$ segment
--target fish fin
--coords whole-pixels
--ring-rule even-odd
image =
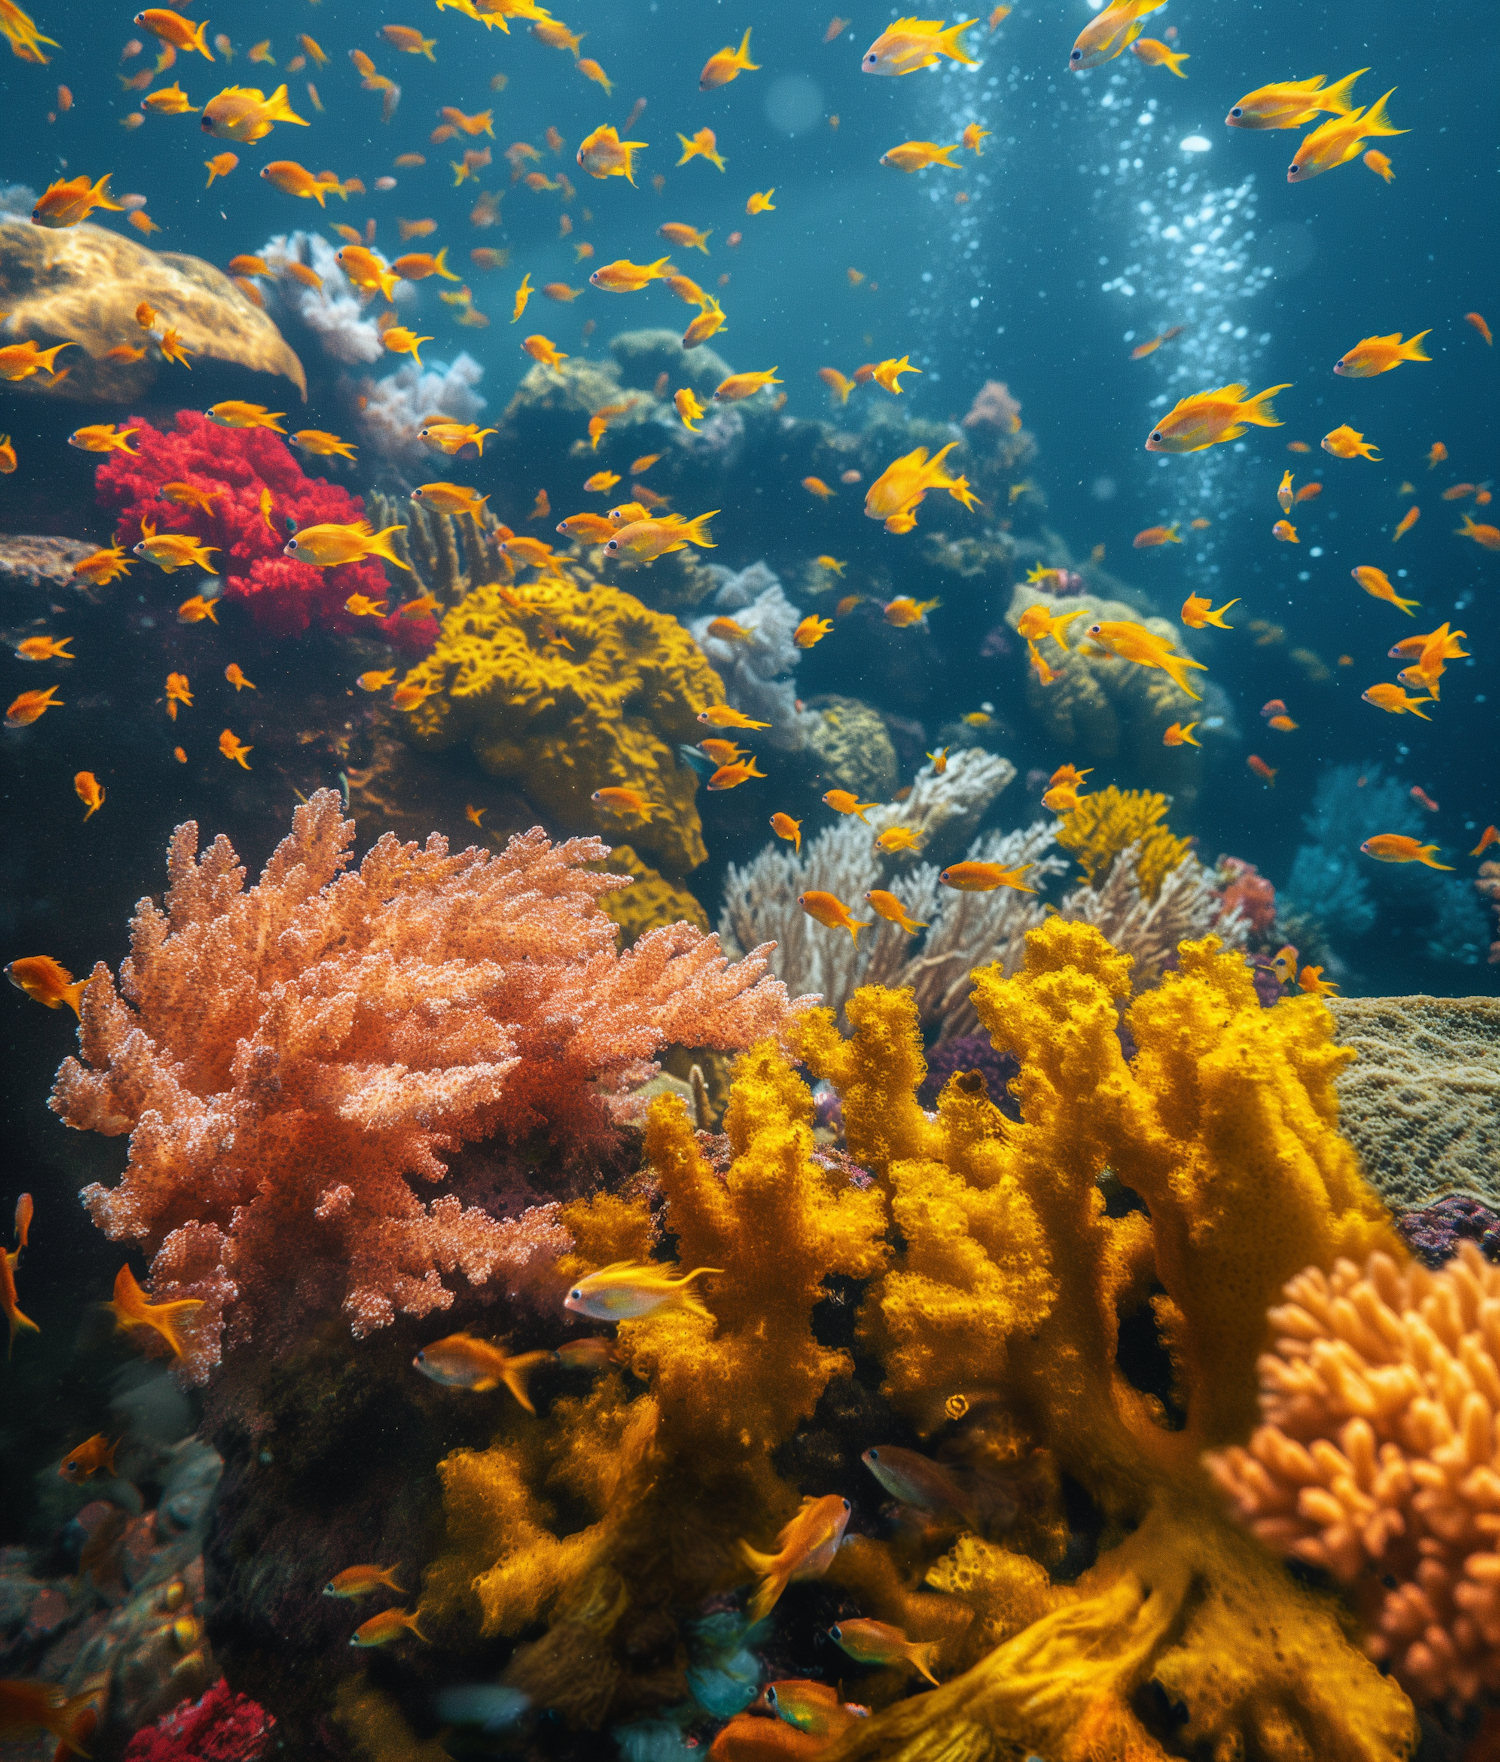
[[[1324,88],[1312,87],[1307,89],[1318,91],[1318,108],[1340,116],[1348,116],[1356,108],[1351,99],[1352,86],[1369,68],[1363,68]]]
[[[1421,352],[1419,346],[1423,338],[1432,332],[1428,329],[1409,338],[1398,346],[1403,359],[1410,361],[1427,361],[1432,358]]]
[[[1270,399],[1279,392],[1291,388],[1291,381],[1287,383],[1266,388],[1251,398],[1242,402],[1237,412],[1237,421],[1263,426],[1276,426],[1283,425],[1275,415]]]
[[[933,1670],[940,1647],[938,1642],[913,1643],[908,1654],[911,1663],[919,1672],[936,1686],[938,1682]]]
[[[306,121],[293,113],[288,102],[287,86],[283,84],[274,91],[267,103],[267,115],[273,121],[289,122],[304,126],[310,126]]]
[[[206,43],[205,36],[208,22],[206,18],[198,24],[193,32],[189,47],[190,52],[195,49],[212,62],[214,58]]]
[[[62,997],[74,1011],[75,1015],[81,1018],[81,1002],[89,981],[89,976],[62,988]]]
[[[366,554],[378,556],[410,572],[410,565],[402,561],[392,550],[389,534],[406,530],[405,525],[393,525],[377,533],[372,532],[367,535]]]
[[[1392,88],[1359,116],[1359,137],[1397,135],[1411,131],[1395,128],[1391,123],[1385,108],[1387,101],[1397,88]]]
[[[934,46],[964,65],[977,66],[978,62],[966,53],[960,38],[961,33],[979,22],[977,15],[938,32],[935,39]],[[1151,4],[1157,5],[1164,4],[1166,0],[1151,0]]]

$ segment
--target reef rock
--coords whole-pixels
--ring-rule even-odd
[[[1409,997],[1328,999],[1338,1023],[1338,1042],[1355,1049],[1359,1058],[1337,1077],[1341,1129],[1359,1150],[1366,1176],[1394,1209],[1422,1207],[1447,1194],[1468,1194],[1500,1209],[1500,1000],[1492,997],[1446,998],[1418,995]]]
[[[157,252],[103,227],[85,223],[59,232],[19,222],[0,222],[0,309],[10,314],[5,341],[36,340],[41,346],[66,339],[81,345],[60,359],[71,370],[56,384],[34,375],[17,388],[73,402],[128,402],[148,392],[164,365],[153,347],[137,362],[104,360],[106,352],[120,345],[140,346],[146,337],[133,316],[140,301],[148,302],[176,332],[189,354],[288,378],[305,399],[306,379],[302,364],[269,317],[255,307],[220,270],[192,255]]]

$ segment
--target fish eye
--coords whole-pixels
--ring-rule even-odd
[[[1295,162],[1289,167],[1288,176],[1296,176],[1298,173],[1298,167]]]
[[[298,549],[298,540],[293,536],[288,542],[286,548],[289,552]]]
[[[1234,106],[1230,113],[1231,117],[1238,118],[1242,116],[1243,110],[1241,106]]]
[[[1070,61],[1075,62],[1081,60],[1082,56],[1082,51],[1076,48],[1070,52]]]
[[[1160,431],[1154,431],[1149,438],[1153,441],[1158,441],[1161,437]]]
[[[843,1508],[846,1513],[852,1510],[851,1502],[846,1497],[842,1501]]]
[[[574,1288],[569,1294],[569,1300],[575,1300],[581,1298],[581,1288]]]

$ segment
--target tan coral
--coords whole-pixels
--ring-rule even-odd
[[[161,324],[175,328],[189,355],[284,377],[306,398],[306,377],[300,361],[270,318],[251,303],[222,271],[191,255],[157,252],[115,231],[85,223],[60,232],[17,222],[0,222],[0,309],[11,314],[5,340],[32,338],[41,344],[67,339],[80,345],[59,358],[71,371],[54,387],[37,374],[16,389],[75,402],[128,402],[147,393],[162,372],[176,373],[185,390],[187,376],[181,368],[163,366],[134,317],[142,300],[159,312]],[[147,356],[137,363],[103,359],[113,347],[147,345]]]
[[[604,586],[585,592],[554,576],[506,596],[498,584],[481,585],[445,617],[437,649],[406,676],[405,684],[438,690],[410,716],[413,743],[429,751],[467,741],[485,771],[514,780],[537,806],[567,828],[628,836],[634,845],[681,874],[707,858],[696,803],[697,773],[677,759],[674,747],[700,738],[699,711],[724,701],[720,680],[678,621],[651,611],[630,595]],[[649,815],[612,813],[590,799],[601,788],[631,788],[656,808]]]

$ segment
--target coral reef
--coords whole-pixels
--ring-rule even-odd
[[[653,1054],[670,1043],[732,1050],[780,1024],[788,1012],[785,988],[762,974],[763,955],[728,966],[715,939],[684,923],[652,931],[617,956],[614,924],[597,902],[620,879],[581,868],[607,852],[593,839],[552,846],[536,828],[494,855],[473,848],[454,856],[435,834],[423,849],[386,835],[347,873],[354,823],[341,820],[338,795],[324,790],[295,812],[292,828],[251,890],[224,837],[196,861],[197,825],[179,826],[171,844],[165,909],[141,902],[118,992],[101,962],[86,989],[80,1033],[84,1062],[64,1061],[50,1104],[72,1127],[131,1137],[129,1165],[117,1186],[90,1185],[83,1201],[107,1236],[145,1249],[155,1300],[199,1299],[180,1369],[202,1382],[226,1350],[254,1340],[257,1355],[274,1354],[309,1321],[341,1308],[356,1336],[454,1303],[443,1277],[461,1271],[470,1286],[535,1284],[567,1241],[552,1205],[498,1218],[451,1189],[427,1203],[419,1190],[450,1175],[439,1153],[498,1132],[515,1139],[543,1130],[567,1155],[597,1148],[610,1134],[602,1094],[650,1074]]]
[[[367,315],[368,297],[363,302],[338,265],[335,247],[319,233],[298,232],[274,236],[255,253],[275,273],[271,285],[274,300],[315,336],[321,351],[334,361],[350,365],[367,364],[380,360],[385,352],[374,318]],[[285,266],[296,262],[313,271],[322,283],[316,289],[285,273]]]
[[[772,967],[795,994],[815,993],[837,1011],[862,983],[911,987],[924,1030],[942,1040],[976,1031],[977,1023],[969,996],[969,976],[974,967],[995,961],[1008,973],[1020,962],[1025,935],[1049,913],[1095,925],[1116,947],[1134,957],[1136,982],[1142,990],[1160,980],[1181,941],[1214,930],[1230,947],[1244,944],[1248,927],[1237,911],[1225,909],[1211,872],[1162,827],[1159,840],[1177,860],[1170,868],[1156,864],[1157,890],[1149,894],[1137,880],[1138,844],[1096,852],[1100,885],[1079,887],[1049,906],[1040,896],[1003,888],[984,893],[945,889],[937,882],[941,862],[958,854],[958,834],[977,820],[1015,774],[1010,762],[975,747],[953,755],[941,777],[928,765],[919,773],[908,800],[869,811],[866,826],[851,818],[807,841],[801,855],[770,845],[748,865],[728,867],[719,927],[727,946],[746,948],[773,941]],[[799,910],[797,896],[810,889],[831,892],[858,911],[869,889],[895,886],[911,918],[926,927],[920,938],[880,919],[856,939],[833,933]],[[1014,866],[1034,864],[1028,880],[1039,889],[1067,866],[1052,850],[1060,822],[1042,822],[1005,834],[985,833],[963,853],[966,860]],[[888,858],[873,843],[882,830],[905,825],[918,835],[926,861],[914,862],[908,852]],[[1108,826],[1134,824],[1129,814],[1115,814]],[[1155,810],[1148,806],[1138,817],[1148,826]]]
[[[125,1752],[124,1762],[263,1762],[277,1746],[276,1720],[249,1697],[232,1692],[222,1677],[199,1700],[162,1717],[155,1726],[137,1733]]]
[[[151,350],[137,363],[104,359],[112,348],[141,338],[133,312],[142,300],[160,312],[197,363],[217,361],[287,378],[305,398],[306,380],[301,363],[272,322],[218,269],[194,256],[155,252],[124,234],[88,222],[55,232],[26,222],[0,221],[0,309],[9,315],[6,340],[71,341],[81,346],[67,352],[68,375],[51,383],[36,375],[15,388],[23,394],[59,398],[68,402],[130,402],[145,396],[163,370],[163,360]]]
[[[49,536],[0,534],[0,584],[56,588],[76,585],[73,573],[75,564],[99,548],[85,541]]]
[[[1225,911],[1239,911],[1245,919],[1252,933],[1258,938],[1269,936],[1276,929],[1277,903],[1275,888],[1267,877],[1260,874],[1254,864],[1232,856],[1221,856],[1216,867],[1216,877]]]
[[[688,628],[722,682],[726,701],[753,719],[770,723],[764,737],[768,745],[786,751],[799,751],[807,742],[807,730],[815,719],[798,708],[794,671],[804,654],[792,639],[803,613],[788,601],[778,577],[761,561],[737,573],[709,565],[717,589],[700,614],[687,620]],[[751,640],[710,634],[710,624],[726,617],[751,633]]]
[[[1159,1736],[1178,1754],[1400,1758],[1417,1729],[1407,1699],[1345,1640],[1335,1601],[1300,1586],[1237,1538],[1215,1508],[1199,1454],[1243,1435],[1255,1414],[1253,1362],[1268,1336],[1264,1309],[1296,1266],[1400,1247],[1339,1132],[1332,1076],[1344,1062],[1327,1009],[1312,997],[1261,1010],[1242,962],[1211,939],[1181,948],[1178,969],[1125,1010],[1135,1057],[1127,1062],[1116,1027],[1131,968],[1093,929],[1053,918],[1029,936],[1020,973],[978,972],[975,1006],[993,1041],[1017,1053],[1023,1126],[1008,1125],[982,1096],[950,1082],[930,1122],[910,1094],[923,1069],[910,997],[867,987],[848,1006],[854,1035],[842,1041],[828,1011],[806,1017],[796,1035],[802,1058],[841,1092],[849,1149],[887,1192],[902,1250],[865,1300],[860,1335],[883,1362],[889,1398],[926,1433],[964,1415],[972,1444],[998,1447],[1013,1427],[1095,1500],[1102,1516],[1099,1557],[1074,1587],[1050,1587],[1026,1555],[964,1542],[926,1577],[972,1607],[1000,1646],[961,1679],[862,1722],[841,1744],[839,1755],[904,1762],[956,1751],[1060,1758],[1161,1754]],[[1122,1349],[1127,1322],[1142,1310],[1153,1316],[1172,1369],[1160,1397],[1131,1381]],[[864,1612],[897,1622],[921,1603],[891,1567],[863,1574]],[[1107,1169],[1146,1209],[1106,1207],[1097,1183]]]
[[[512,567],[499,548],[502,536],[497,519],[486,506],[479,519],[445,514],[406,497],[396,498],[374,490],[365,497],[370,521],[378,530],[404,524],[405,531],[392,535],[393,550],[407,563],[417,581],[446,608],[454,606],[476,586],[511,579]]]
[[[648,931],[685,921],[707,932],[710,928],[707,914],[695,896],[685,888],[668,881],[661,873],[645,863],[629,845],[613,846],[604,866],[616,873],[628,872],[635,877],[630,884],[601,895],[601,906],[621,929],[621,948],[629,948]]]
[[[1489,932],[1472,887],[1458,876],[1443,875],[1421,864],[1394,865],[1374,863],[1360,853],[1359,845],[1374,833],[1426,834],[1422,816],[1407,787],[1376,764],[1335,766],[1319,775],[1311,810],[1302,823],[1311,842],[1298,847],[1282,895],[1288,906],[1325,926],[1338,942],[1370,937],[1382,915],[1394,912],[1426,923],[1424,944],[1430,958],[1458,965],[1477,965],[1485,956]]]
[[[424,366],[409,361],[388,376],[362,382],[358,427],[364,444],[392,466],[405,473],[423,473],[434,457],[418,436],[425,419],[439,413],[463,422],[473,422],[487,402],[476,390],[485,369],[466,352],[461,352],[450,365],[431,358]]]
[[[811,1097],[772,1043],[763,1041],[740,1060],[719,1157],[711,1167],[680,1103],[662,1100],[653,1108],[645,1146],[683,1266],[719,1267],[707,1291],[713,1314],[671,1307],[620,1324],[616,1351],[648,1391],[632,1399],[618,1370],[600,1377],[589,1396],[556,1401],[545,1423],[513,1420],[489,1450],[457,1452],[443,1463],[449,1550],[427,1570],[420,1606],[425,1628],[441,1637],[472,1632],[517,1637],[541,1624],[546,1631],[518,1646],[504,1679],[575,1727],[598,1728],[683,1698],[687,1649],[677,1625],[684,1609],[743,1578],[734,1539],[772,1534],[796,1508],[796,1495],[773,1469],[772,1453],[808,1420],[831,1381],[851,1371],[848,1354],[823,1344],[812,1323],[829,1278],[867,1278],[884,1263],[880,1195],[819,1163],[813,1148]],[[605,1196],[568,1207],[567,1221],[579,1244],[574,1270],[647,1252],[653,1231],[649,1210]],[[588,1519],[560,1523],[552,1497]]]
[[[1262,1419],[1247,1448],[1231,1447],[1208,1458],[1210,1467],[1241,1521],[1268,1547],[1326,1570],[1348,1589],[1364,1618],[1366,1651],[1418,1700],[1468,1702],[1500,1685],[1500,1562],[1495,1511],[1500,1465],[1495,1439],[1500,1376],[1493,1316],[1500,1293],[1500,1273],[1466,1240],[1454,1260],[1436,1272],[1374,1252],[1361,1264],[1341,1258],[1328,1274],[1314,1266],[1287,1283],[1284,1304],[1269,1313],[1276,1344],[1258,1362]]]
[[[1061,816],[1056,831],[1056,842],[1076,857],[1091,888],[1106,880],[1115,861],[1126,849],[1133,849],[1137,883],[1143,896],[1154,900],[1167,873],[1179,867],[1191,848],[1189,840],[1175,837],[1161,822],[1170,805],[1163,795],[1141,790],[1122,791],[1112,786],[1081,795],[1075,808]]]
[[[799,719],[804,748],[817,759],[819,779],[866,797],[888,797],[895,791],[900,773],[894,744],[881,715],[858,699],[829,695],[810,700],[807,714]]]
[[[1338,1080],[1343,1129],[1359,1151],[1368,1176],[1392,1207],[1407,1209],[1425,1205],[1447,1194],[1468,1195],[1500,1209],[1500,998],[1331,998],[1340,1041],[1359,1055]]]
[[[434,692],[410,717],[410,738],[425,751],[467,742],[487,773],[517,781],[539,808],[569,829],[626,833],[635,846],[681,875],[707,858],[695,799],[698,774],[676,759],[675,747],[701,736],[697,713],[724,700],[719,680],[682,626],[616,588],[583,590],[554,574],[528,585],[519,600],[496,584],[480,585],[446,616],[435,652],[407,675],[406,684]],[[649,816],[613,814],[590,798],[602,788],[630,788],[655,807]]]
[[[1045,687],[1028,666],[1025,687],[1027,708],[1074,764],[1109,765],[1128,760],[1131,774],[1149,788],[1160,788],[1186,807],[1195,798],[1203,756],[1189,747],[1166,748],[1161,737],[1173,721],[1191,721],[1202,709],[1160,669],[1144,667],[1100,651],[1082,637],[1086,621],[1080,618],[1071,626],[1076,636],[1065,654],[1053,640],[1045,643],[1044,658],[1057,677]],[[1040,586],[1017,582],[1004,620],[1013,631],[1025,610],[1041,603],[1053,616],[1087,608],[1093,619],[1133,621],[1183,647],[1181,627],[1163,618],[1142,614],[1136,607],[1079,592],[1057,595],[1043,592]],[[1020,647],[1016,667],[1025,665],[1025,649]]]
[[[344,608],[349,595],[360,593],[378,602],[388,600],[392,591],[382,566],[372,559],[323,570],[283,555],[287,532],[319,522],[351,522],[364,517],[360,500],[326,479],[308,477],[283,440],[264,428],[226,429],[194,411],[181,410],[172,432],[136,422],[136,450],[111,452],[98,467],[96,481],[100,504],[118,509],[115,542],[129,548],[142,536],[142,519],[151,520],[159,532],[186,533],[214,548],[213,567],[222,574],[224,599],[245,602],[259,627],[277,638],[302,635],[311,625],[350,636],[361,622]],[[408,619],[394,611],[377,622],[384,639],[406,653],[423,653],[437,636],[431,617]],[[162,488],[173,481],[186,482],[212,499],[210,511],[163,498]],[[261,507],[263,495],[270,497],[270,514]]]
[[[1436,1269],[1455,1256],[1461,1241],[1475,1241],[1484,1255],[1492,1261],[1500,1260],[1500,1212],[1476,1199],[1462,1195],[1451,1195],[1433,1203],[1398,1213],[1397,1222],[1404,1241],[1428,1268]]]

